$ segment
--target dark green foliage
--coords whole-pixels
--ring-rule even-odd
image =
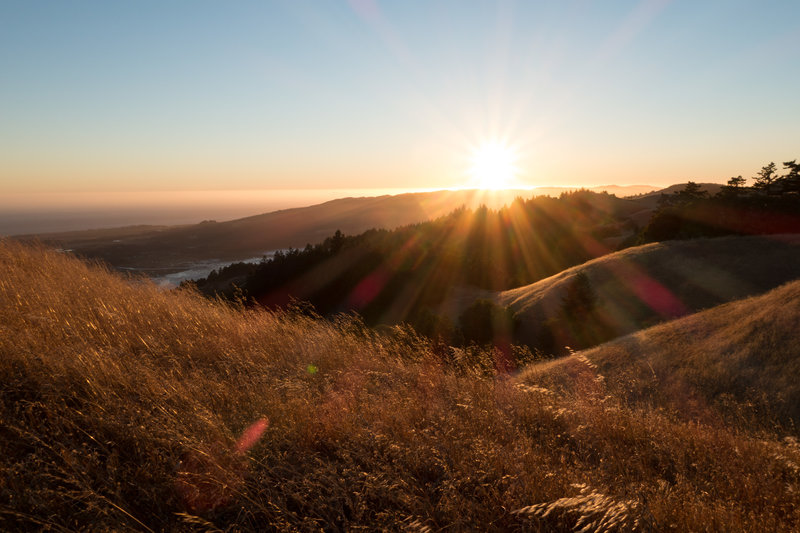
[[[800,232],[800,197],[796,195],[783,195],[779,196],[767,195],[743,195],[739,197],[714,197],[692,205],[677,206],[661,209],[654,215],[642,235],[642,242],[651,242],[667,240],[730,235],[756,235]]]
[[[702,189],[702,186],[692,181],[689,181],[684,189],[677,193],[681,203],[685,203],[695,201],[707,197],[708,195],[706,191]]]
[[[482,345],[501,342],[510,342],[514,329],[514,317],[508,307],[502,307],[488,299],[478,299],[465,310],[459,317],[459,324],[466,341]]]
[[[212,270],[206,279],[209,282],[214,282],[220,280],[249,275],[254,270],[255,265],[251,263],[238,262],[228,265],[217,270]]]
[[[453,323],[448,317],[435,313],[426,307],[409,319],[410,323],[418,333],[430,339],[441,341],[446,344],[462,344],[463,338]]]
[[[745,189],[746,179],[740,175],[738,176],[730,178],[727,183],[720,191],[720,196],[730,196],[735,197],[741,194]]]
[[[740,175],[739,176],[730,178],[730,179],[727,184],[730,187],[738,189],[744,187],[746,181],[747,180]]]
[[[566,294],[562,300],[561,313],[566,317],[577,320],[587,317],[594,312],[597,300],[597,296],[586,274],[580,271],[574,278],[567,288]]]
[[[683,190],[675,192],[671,195],[662,194],[659,200],[659,206],[661,209],[673,206],[683,206],[691,204],[708,196],[707,192],[703,190],[702,186],[693,181],[689,181]]]
[[[574,276],[567,286],[558,312],[546,321],[540,338],[537,344],[537,348],[547,353],[562,354],[571,349],[581,349],[605,342],[615,336],[614,328],[608,323],[602,313],[597,307],[597,295],[587,275],[582,272]]]
[[[794,160],[783,163],[783,167],[786,173],[778,177],[776,164],[772,162],[762,168],[757,174],[755,178],[754,188],[764,193],[771,195],[780,195],[800,192],[800,165]]]
[[[777,178],[776,170],[776,166],[774,162],[770,162],[769,164],[763,167],[757,174],[755,178],[754,188],[763,190],[767,190]]]
[[[684,190],[669,196],[663,195],[658,210],[642,233],[640,242],[645,242],[729,235],[749,235],[791,233],[800,232],[800,165],[794,161],[784,162],[785,175],[776,176],[776,165],[771,163],[763,167],[756,177],[753,188],[744,187],[745,180],[740,176],[732,178],[719,194],[712,197],[703,194],[697,185],[690,182]]]
[[[786,193],[800,193],[800,165],[795,160],[783,163],[784,168],[787,172],[781,179],[784,185],[783,190]]]

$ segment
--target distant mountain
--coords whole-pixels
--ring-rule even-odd
[[[511,202],[517,197],[529,198],[540,194],[557,195],[570,189],[564,188],[498,191],[466,190],[411,193],[391,196],[343,198],[307,207],[289,209],[223,222],[207,221],[193,225],[155,228],[139,227],[85,231],[17,237],[22,240],[38,239],[49,244],[74,251],[86,257],[101,259],[116,267],[134,268],[142,270],[172,268],[179,270],[191,263],[213,259],[234,261],[261,255],[268,251],[315,244],[339,230],[346,234],[357,234],[372,228],[388,229],[429,220],[449,213],[461,206],[473,208],[483,204],[495,209]],[[629,192],[643,186],[625,187],[605,186],[597,189]]]

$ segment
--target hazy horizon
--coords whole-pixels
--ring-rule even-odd
[[[284,209],[308,206],[347,196],[373,196],[411,192],[406,189],[266,189],[262,190],[154,191],[118,192],[43,192],[6,194],[0,198],[0,235],[13,235],[108,228],[135,225],[171,225],[199,223],[204,220],[224,221]]]
[[[184,191],[88,192],[13,193],[0,196],[0,236],[6,236],[110,228],[137,225],[169,225],[194,224],[205,220],[226,221],[286,209],[305,207],[347,197],[369,197],[433,191],[446,189],[373,188],[353,189],[332,189],[283,189]],[[531,187],[523,189],[511,189],[529,191],[531,195],[553,193],[554,187]],[[612,185],[608,187],[652,187],[647,185]],[[562,187],[577,189],[584,186],[575,185]]]

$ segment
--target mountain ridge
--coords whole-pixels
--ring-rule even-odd
[[[368,197],[351,197],[332,200],[311,206],[284,209],[222,222],[208,221],[199,224],[150,228],[120,228],[118,236],[112,229],[57,234],[23,235],[14,238],[25,241],[36,240],[65,249],[73,250],[83,256],[103,260],[114,266],[147,270],[174,266],[177,271],[191,262],[213,259],[234,261],[261,255],[268,251],[315,244],[339,230],[347,234],[356,234],[373,228],[388,229],[432,219],[449,213],[463,205],[473,208],[483,204],[496,208],[511,202],[517,197],[530,197],[537,194],[537,190],[513,190],[495,193],[471,189]],[[571,190],[553,188],[551,192]]]

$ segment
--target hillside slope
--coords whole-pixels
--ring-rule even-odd
[[[729,303],[629,335],[597,347],[548,363],[527,369],[518,377],[522,382],[575,393],[577,384],[584,378],[603,376],[603,387],[607,392],[639,406],[667,408],[683,418],[715,423],[722,417],[729,423],[747,427],[759,426],[772,430],[774,424],[780,424],[782,431],[795,435],[800,424],[800,281],[795,281],[758,296]]]
[[[698,531],[730,529],[791,531],[800,527],[800,449],[780,433],[749,434],[739,428],[682,421],[657,409],[635,408],[601,388],[578,395],[534,388],[488,371],[494,353],[472,349],[453,360],[400,328],[379,337],[348,316],[329,322],[297,314],[251,312],[215,303],[186,291],[168,292],[82,264],[69,256],[0,241],[0,506],[0,530],[281,531],[411,530],[556,531],[619,529]]]
[[[726,237],[657,243],[627,249],[593,260],[532,284],[495,294],[497,303],[510,306],[521,321],[520,339],[535,345],[543,334],[543,327],[548,319],[557,316],[567,291],[579,274],[585,275],[596,298],[595,308],[584,327],[591,328],[596,321],[600,341],[635,331],[667,319],[683,316],[698,310],[766,291],[786,282],[800,277],[800,235],[779,235],[775,236]],[[559,339],[573,348],[568,335]]]

